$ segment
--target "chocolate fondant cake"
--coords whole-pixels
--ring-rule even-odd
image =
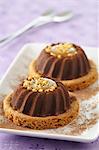
[[[4,101],[4,111],[6,116],[16,124],[19,125],[36,129],[55,128],[66,125],[68,123],[76,117],[78,113],[79,107],[79,106],[78,102],[76,98],[73,94],[69,93],[61,82],[55,82],[55,81],[48,78],[42,78],[34,77],[30,78],[30,77],[25,80],[24,80],[22,84],[20,84],[16,90],[12,94],[8,95]]]
[[[88,60],[88,59],[83,49],[80,47],[74,44],[68,43],[57,43],[59,44],[54,44],[50,45],[43,49],[38,58],[37,58],[34,63],[34,60],[30,66],[30,76],[32,73],[33,75],[35,71],[37,73],[40,75],[48,77],[62,81],[68,88],[70,90],[80,89],[85,87],[92,83],[96,80],[96,68],[93,62]]]

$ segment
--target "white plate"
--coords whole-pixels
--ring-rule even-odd
[[[18,85],[20,81],[16,80],[19,78],[17,77],[22,77],[27,75],[28,73],[28,67],[32,59],[37,57],[40,52],[46,45],[46,44],[42,43],[44,44],[37,43],[33,44],[29,43],[31,44],[26,44],[19,53],[16,58],[7,71],[2,80],[0,83],[0,93],[7,94],[12,91],[12,87],[11,85],[17,86]],[[98,123],[95,123],[93,127],[89,128],[80,135],[75,135],[77,136],[71,135],[67,135],[63,133],[65,132],[61,132],[59,131],[63,129],[62,128],[56,129],[52,129],[39,131],[35,130],[22,130],[10,129],[0,128],[0,132],[10,133],[18,135],[30,136],[34,137],[47,138],[54,139],[67,140],[72,141],[87,142],[91,142],[97,139],[99,134],[98,129]],[[86,51],[86,54],[96,62],[97,65],[98,63],[98,53],[96,49],[96,48],[87,47],[83,49],[87,50]],[[95,95],[92,100],[94,101],[94,99],[96,100],[98,96],[99,95]],[[67,126],[66,127],[65,125],[64,130],[69,130]],[[98,110],[98,106],[97,108],[96,112]]]

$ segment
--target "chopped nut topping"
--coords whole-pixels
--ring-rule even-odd
[[[76,54],[77,53],[76,48],[72,45],[74,44],[68,43],[62,43],[52,46],[50,45],[44,50],[49,53],[53,56],[55,56],[59,58],[59,59],[64,56],[71,56]]]
[[[47,78],[40,77],[38,78],[39,77],[34,77],[32,78],[28,77],[28,79],[24,80],[23,85],[23,87],[29,89],[27,90],[32,90],[34,92],[38,92],[36,91],[40,92],[47,91],[45,92],[52,91],[57,87],[57,83],[56,85],[55,81],[52,80]]]

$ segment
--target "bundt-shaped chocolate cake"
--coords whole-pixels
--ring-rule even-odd
[[[41,78],[35,77],[31,77],[33,78],[28,77],[27,79],[22,82],[14,92],[7,96],[4,100],[3,105],[5,116],[9,118],[11,120],[17,125],[18,125],[35,129],[58,128],[57,127],[63,126],[67,124],[71,121],[77,116],[79,109],[79,104],[75,96],[67,91],[65,87],[62,83],[58,82],[55,82],[55,81],[48,78],[44,78],[40,77]]]
[[[45,78],[35,79],[37,78],[30,80],[25,80],[23,84],[19,86],[15,92],[14,93],[11,101],[11,105],[13,108],[13,109],[17,110],[22,113],[32,116],[44,117],[47,116],[58,115],[67,111],[70,107],[70,99],[69,94],[66,89],[63,85],[62,83],[58,82],[55,83],[55,82],[47,78]]]
[[[76,45],[68,43],[61,43],[63,44],[57,43],[59,44],[53,44],[49,46],[46,47],[41,53],[35,63],[35,68],[37,72],[45,76],[53,78],[56,78],[60,80],[69,80],[78,78],[85,75],[89,72],[90,68],[90,65],[88,60],[85,54],[85,53],[82,48]]]
[[[32,61],[32,62],[29,67],[29,75],[31,76],[34,74],[39,75],[37,76],[49,77],[56,80],[61,81],[68,89],[69,90],[73,91],[74,90],[79,90],[88,86],[96,81],[98,74],[97,76],[97,71],[96,66],[93,61],[88,59],[83,49],[80,47],[74,44],[68,43],[56,43],[58,44],[53,44],[49,45],[43,49],[37,59]]]

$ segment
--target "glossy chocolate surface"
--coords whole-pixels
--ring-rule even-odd
[[[77,52],[77,54],[70,56],[64,57],[64,56],[61,58],[60,59],[54,56],[53,56],[49,53],[45,51],[45,49],[41,52],[35,63],[35,68],[37,72],[44,76],[49,77],[55,79],[64,80],[68,80],[75,79],[81,77],[85,75],[89,72],[90,68],[90,65],[86,55],[82,48],[78,46],[73,44],[73,45],[75,48]],[[55,44],[54,45],[52,44],[51,46],[54,46]]]
[[[55,90],[47,92],[33,92],[32,90],[28,90],[21,85],[19,86],[13,94],[11,102],[11,105],[15,111],[16,109],[17,111],[30,116],[41,117],[51,116],[54,115],[58,115],[67,111],[70,107],[70,100],[71,100],[68,92],[62,83],[58,82],[56,82],[57,84],[57,88]]]

